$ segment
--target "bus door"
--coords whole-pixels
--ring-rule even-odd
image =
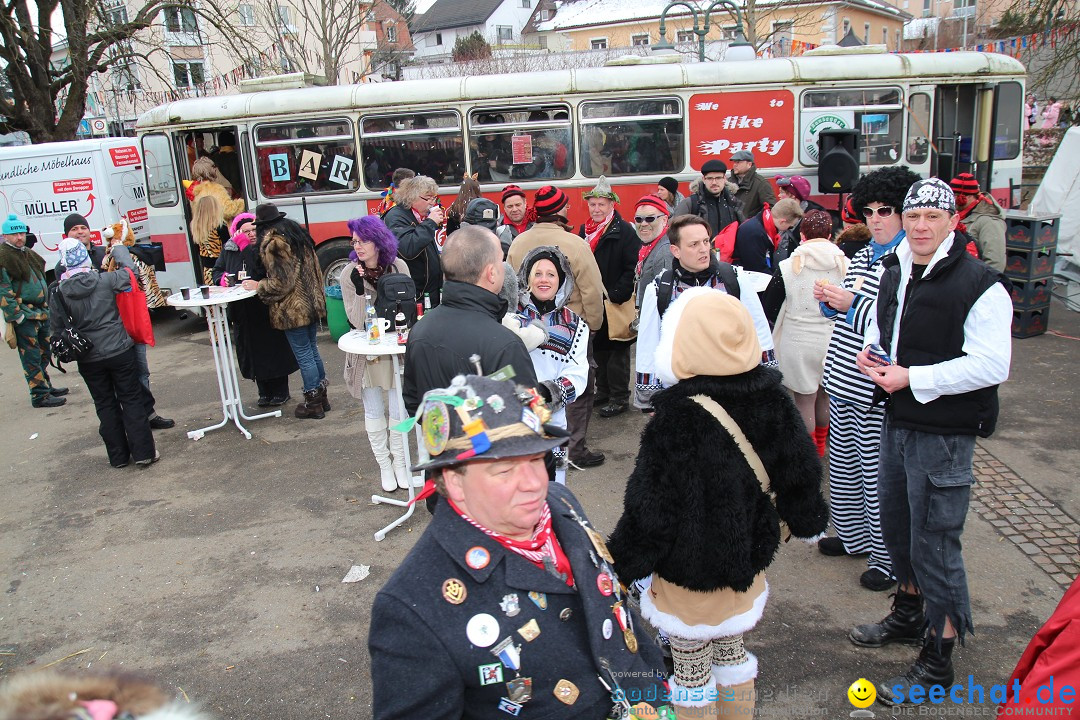
[[[931,166],[932,174],[948,182],[960,172],[972,172],[978,86],[974,84],[944,84],[938,86],[936,91],[933,136],[933,156]]]
[[[141,143],[146,178],[147,200],[147,220],[151,241],[162,245],[166,271],[157,273],[159,283],[163,290],[168,289],[175,293],[179,288],[192,286],[196,277],[187,231],[184,210],[186,203],[182,200],[183,188],[178,170],[177,155],[168,136],[160,133],[142,135]]]
[[[243,199],[245,207],[250,205],[245,189],[250,187],[250,182],[246,179],[240,143],[241,129],[234,125],[229,125],[184,131],[174,136],[174,145],[181,182],[192,179],[192,168],[197,161],[205,157],[212,160],[218,171],[218,181],[233,199]],[[184,225],[191,251],[193,267],[197,277],[202,277],[202,268],[197,245],[190,233],[193,206],[185,192],[183,206]],[[228,238],[221,238],[222,245]],[[226,215],[226,226],[230,218]]]

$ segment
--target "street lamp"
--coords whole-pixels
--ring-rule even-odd
[[[659,42],[652,46],[652,52],[673,52],[675,48],[666,38],[666,20],[669,12],[673,7],[682,6],[690,10],[693,20],[692,32],[698,37],[698,55],[700,63],[705,61],[705,41],[710,29],[712,11],[718,7],[722,7],[733,15],[736,23],[734,39],[729,45],[724,57],[725,60],[753,60],[756,56],[753,47],[746,39],[743,30],[741,11],[733,0],[715,0],[704,10],[704,25],[699,25],[698,8],[688,2],[677,0],[665,6],[661,13],[659,29]]]

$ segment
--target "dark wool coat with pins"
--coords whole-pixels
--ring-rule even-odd
[[[267,276],[259,282],[258,295],[269,308],[271,325],[280,331],[304,327],[316,322],[327,313],[322,279],[313,244],[309,241],[292,244],[277,227],[267,232],[261,241],[259,254]]]
[[[788,432],[803,423],[782,383],[779,370],[760,367],[732,377],[700,376],[681,381],[653,396],[655,414],[642,433],[641,450],[625,491],[624,512],[609,542],[618,576],[625,582],[655,574],[668,581],[697,592],[724,588],[747,591],[756,576],[770,564],[779,545],[781,518],[797,538],[812,538],[825,531],[829,513],[821,491],[822,468],[808,432]],[[739,425],[761,459],[776,497],[775,508],[729,432],[706,410],[690,397],[704,393],[722,406]]]

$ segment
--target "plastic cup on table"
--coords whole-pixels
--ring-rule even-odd
[[[210,286],[204,285],[199,287],[201,294],[203,299],[210,299]]]
[[[191,300],[191,287],[183,287],[179,290],[184,300]]]

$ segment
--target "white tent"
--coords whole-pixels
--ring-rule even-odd
[[[1080,161],[1080,128],[1074,127],[1066,132],[1029,207],[1029,213],[1033,215],[1058,214],[1058,257],[1056,269],[1057,278],[1065,283],[1064,301],[1074,310],[1080,311]]]

